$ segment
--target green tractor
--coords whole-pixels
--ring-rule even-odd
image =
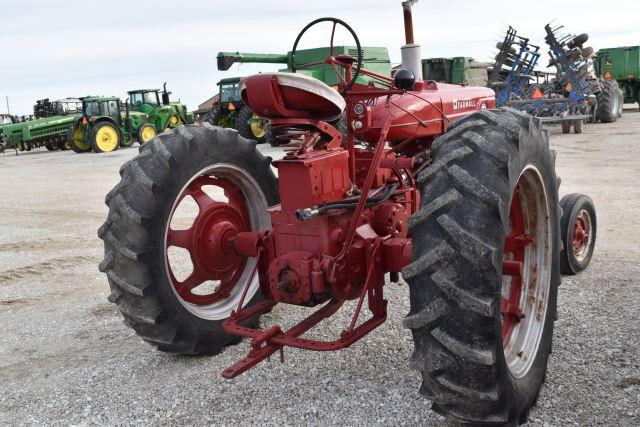
[[[640,46],[634,46],[632,47],[604,48],[598,51],[595,63],[596,72],[604,81],[613,80],[617,81],[618,85],[623,92],[624,103],[638,103],[640,107]]]
[[[128,92],[129,98],[129,107],[131,111],[143,113],[148,116],[147,123],[150,126],[145,129],[145,135],[138,135],[138,140],[144,143],[155,136],[156,133],[175,128],[185,124],[194,124],[194,119],[193,114],[187,111],[186,105],[179,103],[174,103],[170,102],[169,95],[172,93],[167,91],[165,82],[162,92],[158,89],[142,89],[132,90]]]
[[[219,98],[217,104],[213,107],[211,111],[204,116],[203,120],[220,127],[237,129],[242,136],[249,139],[255,140],[259,143],[263,143],[268,142],[275,146],[275,139],[271,128],[268,124],[268,120],[264,119],[253,113],[249,107],[245,105],[240,96],[239,87],[240,77],[222,79],[218,84],[219,88]]]
[[[136,139],[142,144],[155,136],[155,129],[153,124],[147,123],[148,115],[139,111],[131,111],[128,102],[124,104],[124,111],[122,111],[122,104],[119,97],[84,97],[82,101],[82,114],[68,130],[68,141],[74,151],[78,153],[93,151],[98,153],[114,151],[120,147],[130,147]],[[151,138],[146,137],[152,134]]]
[[[226,71],[235,63],[249,63],[282,64],[287,66],[279,71],[304,73],[320,80],[335,89],[344,77],[343,70],[340,78],[332,68],[321,62],[331,53],[335,56],[343,55],[358,56],[357,48],[353,46],[333,46],[333,54],[329,47],[325,47],[297,50],[294,65],[291,53],[283,54],[264,54],[233,52],[219,52],[217,56],[217,65],[219,70]],[[259,143],[268,142],[276,146],[278,142],[267,120],[256,115],[243,103],[238,89],[240,77],[222,79],[219,83],[219,103],[202,119],[214,125],[235,128],[243,137],[255,140]],[[391,65],[387,49],[383,47],[362,47],[363,68],[375,73],[387,76],[391,76]],[[361,75],[356,82],[364,84],[377,83],[376,79]],[[295,69],[295,65],[317,63],[303,69]]]

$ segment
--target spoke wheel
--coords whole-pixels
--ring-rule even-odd
[[[537,354],[546,318],[550,284],[551,248],[551,236],[547,193],[539,171],[535,166],[529,166],[521,175],[513,195],[509,216],[510,230],[504,244],[501,310],[502,320],[502,339],[505,359],[512,374],[517,378],[522,378],[527,374],[534,360],[531,356]]]
[[[244,139],[235,130],[218,128],[205,123],[201,126],[187,125],[177,131],[161,134],[140,148],[141,154],[128,162],[121,169],[122,181],[105,197],[110,213],[97,235],[104,240],[105,256],[100,268],[108,277],[111,290],[109,301],[118,305],[126,324],[145,340],[163,351],[184,354],[217,354],[227,345],[238,343],[241,338],[223,331],[222,324],[239,305],[242,292],[247,289],[244,305],[248,307],[265,299],[259,290],[257,275],[250,281],[249,274],[257,259],[238,256],[231,245],[234,235],[241,231],[263,231],[272,228],[267,208],[279,202],[277,182],[270,165],[270,158],[264,157],[256,148],[255,142]],[[246,322],[246,327],[256,327],[259,319],[257,315]]]
[[[174,204],[170,215],[165,240],[165,246],[167,250],[167,271],[175,292],[185,307],[202,317],[213,319],[225,319],[232,309],[236,307],[255,261],[236,254],[233,248],[233,240],[238,232],[267,227],[269,222],[268,216],[265,217],[267,204],[257,183],[245,172],[236,166],[225,164],[218,164],[201,171],[193,177],[183,189]],[[195,202],[198,212],[190,227],[186,229],[176,229],[171,225],[177,212],[187,197]],[[177,266],[169,255],[169,247],[179,247],[188,251],[192,269],[188,276],[179,281],[174,272]],[[258,285],[255,277],[247,298],[249,299],[257,292]]]

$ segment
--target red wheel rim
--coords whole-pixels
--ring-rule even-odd
[[[175,208],[169,219],[165,244],[165,255],[170,280],[177,294],[186,302],[199,306],[208,305],[228,297],[230,292],[241,278],[248,259],[237,254],[233,247],[233,239],[238,232],[251,230],[251,223],[244,195],[234,183],[227,179],[201,175],[194,179],[179,195],[176,206],[180,204],[184,198],[190,196],[198,205],[198,213],[189,229],[183,230],[173,230],[170,225],[175,212]],[[182,248],[188,251],[193,268],[191,274],[181,281],[176,278],[167,254],[171,246]],[[227,199],[226,202],[212,199],[203,189],[204,186],[213,186],[222,191]],[[203,294],[194,293],[194,289],[208,281],[217,281],[219,284]]]
[[[502,331],[503,347],[508,346],[514,327],[524,316],[521,306],[521,299],[523,279],[523,269],[525,258],[525,247],[534,240],[525,233],[525,223],[520,195],[520,188],[518,184],[514,191],[509,216],[511,228],[510,234],[506,237],[503,254],[503,275],[511,278],[510,283],[505,284],[503,280],[503,294],[501,299]]]
[[[586,258],[587,254],[588,254],[591,241],[591,218],[586,210],[581,210],[576,218],[574,225],[572,237],[572,247],[575,258],[580,261]]]
[[[540,170],[534,165],[528,165],[520,175],[512,197],[503,253],[501,293],[501,337],[505,361],[512,376],[519,378],[525,377],[536,360],[541,340],[547,325],[547,312],[550,306],[550,295],[552,283],[553,235],[553,219],[555,215],[550,214],[550,207],[554,204],[550,199]]]

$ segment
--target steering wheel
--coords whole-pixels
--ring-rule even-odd
[[[362,66],[362,51],[359,39],[353,29],[345,22],[339,19],[330,17],[325,17],[314,20],[304,27],[295,40],[291,54],[291,67],[293,72],[297,72],[295,70],[325,63],[331,64],[334,71],[341,81],[344,86],[339,92],[343,96],[353,85],[360,74]],[[296,63],[295,59],[297,47],[300,40],[306,31],[313,26],[322,22],[333,22],[333,26],[331,34],[330,47],[330,53],[328,57],[320,61],[316,61],[300,65],[296,67]],[[356,68],[350,81],[348,83],[337,68],[336,63],[337,62],[333,55],[334,46],[333,46],[335,31],[337,24],[339,24],[348,30],[352,36],[356,44],[358,55]]]

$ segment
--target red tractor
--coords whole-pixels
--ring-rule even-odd
[[[351,28],[338,18],[321,18],[305,26],[291,50],[294,57],[299,40],[309,27],[324,21],[334,25],[342,25],[353,35],[359,55],[330,55],[323,61],[341,77],[339,91],[301,73],[263,73],[242,79],[242,99],[288,141],[285,158],[273,162],[235,131],[211,126],[186,126],[160,135],[140,149],[140,154],[121,168],[122,181],[106,197],[110,215],[98,233],[105,245],[105,257],[99,268],[107,274],[112,292],[108,300],[117,304],[127,323],[146,341],[163,351],[184,354],[215,354],[244,337],[250,338],[250,353],[221,374],[232,379],[287,346],[324,352],[348,347],[386,321],[385,283],[405,280],[409,286],[411,308],[403,324],[413,332],[415,348],[410,364],[423,374],[422,392],[433,401],[433,409],[459,422],[502,424],[525,420],[544,380],[552,339],[561,262],[560,209],[554,155],[549,149],[548,136],[535,119],[513,110],[495,110],[493,90],[416,80],[419,69],[402,69],[392,78],[363,70],[359,39]],[[304,334],[351,300],[356,301],[350,323],[331,342],[304,338]],[[259,318],[279,303],[318,308],[304,320],[286,331],[276,325],[260,329]],[[578,218],[590,223],[584,226],[568,256],[590,256],[595,242],[595,211]],[[346,113],[346,135],[329,124]],[[359,84],[363,74],[376,83]],[[415,55],[413,44],[404,49]],[[298,64],[298,71],[313,64]],[[577,219],[566,227],[576,229]]]

